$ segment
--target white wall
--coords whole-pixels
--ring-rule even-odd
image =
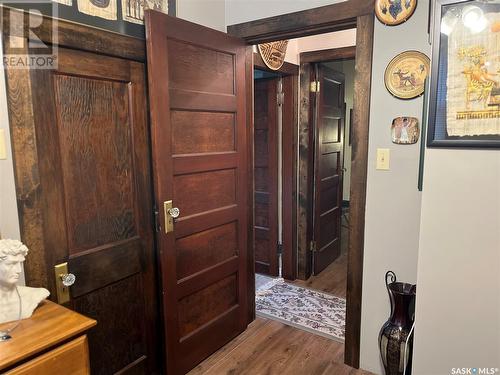
[[[322,6],[345,1],[346,0],[226,0],[226,25],[230,25],[249,21],[298,11]],[[177,0],[181,2],[185,0]]]
[[[418,276],[415,343],[414,352],[414,375],[450,374],[453,368],[500,368],[500,150],[468,150],[428,149],[426,156],[419,255],[418,260]]]
[[[417,262],[419,238],[421,195],[417,190],[419,159],[419,143],[412,145],[396,145],[391,142],[391,126],[393,118],[400,116],[412,116],[422,119],[423,97],[407,101],[393,98],[384,86],[384,74],[386,67],[392,58],[401,52],[412,49],[421,51],[429,55],[430,51],[427,32],[428,0],[420,0],[414,15],[403,25],[395,27],[387,27],[375,20],[374,49],[371,103],[368,171],[363,284],[361,339],[361,368],[377,373],[383,373],[378,346],[378,334],[381,326],[388,318],[390,311],[389,301],[384,282],[384,275],[387,270],[393,270],[400,280],[412,283],[417,282]],[[391,149],[390,171],[375,170],[376,148],[387,148]]]
[[[329,49],[353,46],[356,44],[356,29],[349,29],[340,31],[299,38],[291,39],[288,46],[285,60],[290,63],[299,64],[299,57],[300,53]]]
[[[225,8],[225,0],[177,0],[176,4],[177,10],[177,17],[196,23],[224,32],[226,31]]]

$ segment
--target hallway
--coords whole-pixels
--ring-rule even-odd
[[[269,319],[258,318],[250,324],[247,330],[192,370],[188,375],[198,375],[203,374],[207,375],[240,374],[258,375],[262,374],[273,375],[324,375],[330,374],[341,375],[370,375],[371,373],[360,370],[356,370],[343,364],[344,344],[301,330],[297,329]]]

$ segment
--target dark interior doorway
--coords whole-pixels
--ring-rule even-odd
[[[254,70],[254,77],[254,191],[255,269],[256,273],[264,274],[270,276],[279,276],[280,272],[281,220],[278,207],[281,199],[281,179],[279,175],[280,145],[279,140],[282,123],[282,82],[280,74],[258,70]]]

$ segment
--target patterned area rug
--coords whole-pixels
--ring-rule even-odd
[[[274,279],[257,290],[256,295],[256,309],[257,315],[282,322],[282,323],[302,329],[337,341],[344,342],[345,334],[345,318],[346,302],[344,299],[321,292],[300,287],[287,283],[282,279]]]

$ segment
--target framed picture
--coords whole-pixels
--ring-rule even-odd
[[[451,147],[500,148],[500,4],[474,0],[435,0],[434,11],[433,47],[427,143],[428,147]]]

